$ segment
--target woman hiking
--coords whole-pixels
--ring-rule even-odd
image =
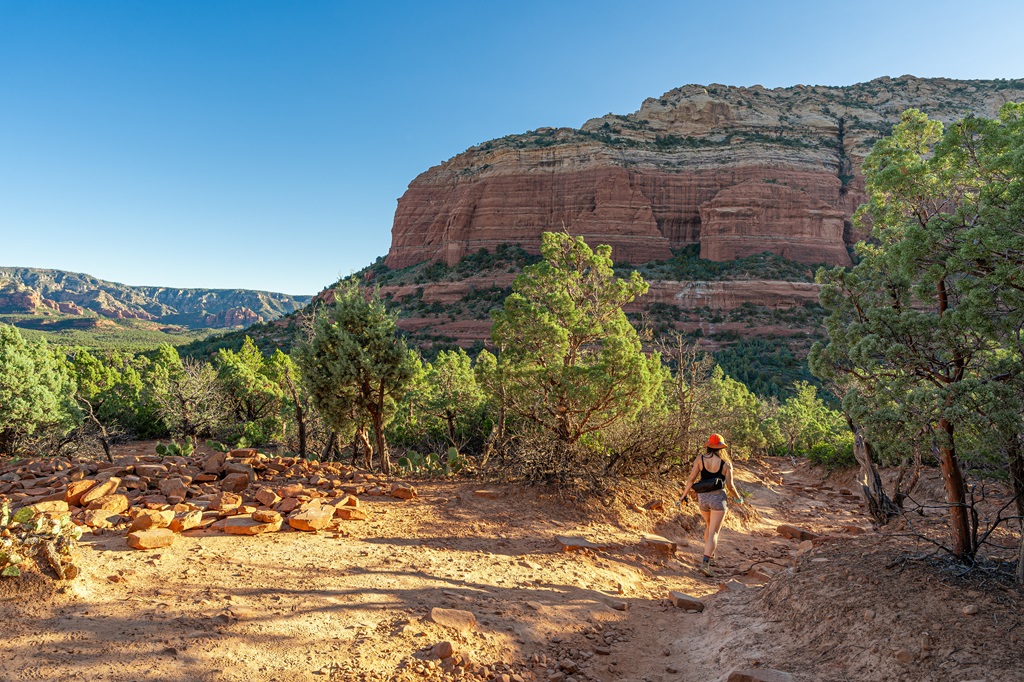
[[[706,447],[706,452],[694,461],[689,478],[682,495],[681,504],[688,504],[687,497],[691,489],[697,492],[699,508],[705,521],[704,550],[700,571],[706,576],[713,577],[711,565],[717,546],[719,532],[728,511],[727,494],[741,504],[742,500],[733,483],[733,468],[729,459],[726,441],[720,434],[712,433],[709,438]]]

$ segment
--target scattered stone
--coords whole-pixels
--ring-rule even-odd
[[[87,526],[91,528],[102,529],[109,529],[121,522],[121,518],[118,514],[110,512],[106,510],[99,509],[97,510],[89,510],[85,511],[82,517],[82,522]]]
[[[88,509],[97,510],[105,510],[114,514],[121,514],[129,509],[130,504],[126,496],[122,494],[111,494],[95,498],[88,504]]]
[[[502,498],[502,493],[499,491],[486,489],[482,489],[473,491],[473,495],[481,498],[494,500]]]
[[[282,521],[282,516],[279,512],[271,510],[256,510],[251,513],[251,518],[262,523],[278,523]]]
[[[345,520],[366,520],[368,516],[365,511],[357,508],[341,506],[336,508],[334,515],[337,518]]]
[[[140,550],[155,549],[169,546],[174,542],[175,535],[169,528],[159,528],[158,529],[130,532],[127,537],[127,543],[129,547]]]
[[[621,611],[626,611],[629,609],[629,605],[627,602],[617,601],[619,600],[606,599],[605,602],[608,606],[614,610]]]
[[[90,488],[79,498],[79,506],[87,506],[95,500],[115,492],[121,481],[119,477],[110,477],[105,481],[98,483]]]
[[[291,527],[298,530],[314,532],[322,529],[328,525],[334,517],[335,509],[330,507],[313,507],[297,513],[288,518],[288,522]]]
[[[256,535],[271,532],[276,532],[280,530],[282,523],[282,518],[278,515],[276,521],[267,522],[256,520],[255,518],[244,516],[236,516],[226,519],[223,530],[228,534],[245,535]]]
[[[916,657],[909,649],[902,648],[893,653],[894,658],[901,664],[906,665],[913,663]]]
[[[85,493],[97,485],[95,480],[84,479],[69,483],[65,492],[65,501],[71,506],[82,506],[81,499]]]
[[[243,499],[238,495],[232,492],[220,492],[213,496],[207,509],[211,511],[229,511],[234,510],[240,507]]]
[[[408,486],[399,486],[392,489],[392,496],[396,498],[406,500],[415,499],[418,495],[414,487]]]
[[[650,534],[644,534],[642,537],[642,544],[646,546],[669,555],[675,554],[677,547],[676,543],[658,535]]]
[[[727,679],[727,682],[795,682],[793,676],[789,673],[771,669],[747,669],[732,671]]]
[[[594,648],[594,652],[599,655],[605,656],[610,655],[611,651],[609,647],[603,646],[597,646]]]
[[[275,492],[271,489],[266,487],[262,487],[254,494],[254,499],[263,506],[272,507],[278,504],[282,498]]]
[[[778,534],[793,540],[806,541],[812,540],[820,536],[819,535],[787,524],[782,524],[777,527]]]
[[[963,607],[962,612],[965,615],[975,615],[979,613],[980,609],[978,605],[974,604],[970,604]]]
[[[847,533],[854,534],[863,534],[867,532],[867,530],[860,526],[851,524],[842,526],[842,530]]]
[[[174,519],[175,515],[173,511],[162,511],[143,509],[145,510],[139,510],[132,523],[129,527],[129,532],[147,530],[155,528],[167,528]]]
[[[343,507],[360,508],[360,503],[357,497],[353,495],[347,494],[345,496],[332,501],[333,506],[338,507]]]
[[[63,499],[57,500],[41,501],[30,505],[37,513],[53,513],[60,514],[69,512],[69,504]]]
[[[226,476],[221,483],[222,490],[231,493],[237,493],[243,491],[249,486],[250,480],[248,474],[244,473],[231,473]]]
[[[676,591],[669,591],[669,599],[675,607],[685,609],[689,611],[693,611],[702,612],[706,605],[701,601],[684,593]]]
[[[168,527],[174,532],[178,533],[198,527],[203,523],[202,511],[196,510],[177,514],[171,521]]]
[[[278,488],[277,493],[280,497],[286,499],[295,498],[304,493],[304,487],[300,484],[291,484]]]
[[[219,474],[223,472],[226,463],[227,457],[226,453],[220,452],[216,452],[207,457],[204,461],[203,466],[203,473]]]
[[[647,511],[664,512],[665,508],[665,504],[664,500],[660,499],[650,500],[644,507]]]
[[[607,543],[600,544],[592,542],[584,538],[567,536],[556,536],[556,540],[560,545],[563,552],[568,552],[585,550],[598,551],[606,551],[615,547],[615,545]]]
[[[285,498],[276,506],[276,510],[283,514],[286,514],[291,512],[298,507],[299,503],[296,498]]]
[[[447,659],[453,656],[455,649],[451,642],[443,641],[444,642],[439,642],[434,645],[431,650],[432,655],[440,659]]]
[[[473,613],[463,610],[435,607],[430,610],[430,618],[433,622],[446,627],[450,627],[461,632],[467,632],[473,630],[476,625],[476,618]]]
[[[163,479],[159,484],[159,489],[162,494],[169,499],[174,498],[184,499],[188,493],[188,487],[182,479],[178,478]]]

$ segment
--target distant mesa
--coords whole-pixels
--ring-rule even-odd
[[[591,244],[611,244],[616,262],[639,263],[668,258],[675,249],[699,243],[701,258],[720,262],[767,251],[801,263],[850,264],[849,247],[863,236],[852,227],[851,215],[866,198],[861,165],[874,142],[889,133],[905,109],[917,108],[947,123],[970,114],[993,117],[1004,102],[1024,100],[1024,80],[958,80],[904,76],[840,87],[802,86],[778,88],[687,85],[643,102],[639,110],[629,115],[610,114],[586,122],[581,128],[544,128],[481,143],[414,178],[397,206],[386,265],[395,270],[425,261],[440,261],[450,266],[481,249],[492,251],[501,243],[517,243],[536,255],[542,232],[562,229],[584,236]]]
[[[29,268],[1,267],[0,272],[0,314],[44,317],[58,315],[116,320],[136,320],[193,328],[233,328],[246,327],[259,322],[276,319],[300,309],[310,302],[311,297],[249,290],[182,289],[126,285],[100,280],[88,275],[55,270]]]

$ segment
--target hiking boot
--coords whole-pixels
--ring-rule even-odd
[[[714,574],[708,562],[702,562],[699,570],[705,577],[713,578]]]

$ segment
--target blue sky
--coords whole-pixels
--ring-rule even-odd
[[[643,100],[689,82],[780,87],[799,83],[844,85],[886,75],[1024,78],[1024,52],[1020,41],[1024,4],[1019,2],[658,2],[320,2],[185,0],[139,2],[0,0],[0,264],[67,269],[123,283],[312,293],[387,252],[395,204],[415,175],[481,141],[544,126],[579,126],[590,117],[635,111]]]

